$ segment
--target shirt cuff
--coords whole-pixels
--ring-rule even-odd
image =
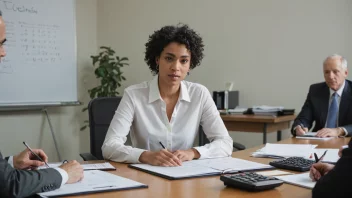
[[[343,149],[349,148],[349,145],[346,145],[342,146],[342,150]]]
[[[208,149],[204,147],[192,147],[198,151],[200,155],[199,159],[204,159],[208,158],[207,153],[208,153]]]
[[[345,138],[348,134],[347,130],[343,127],[339,127],[342,129],[343,129],[343,130],[345,134],[342,136],[345,136]]]
[[[9,156],[8,163],[9,164],[14,168],[13,160],[13,156]]]
[[[134,159],[128,159],[132,162],[130,163],[142,163],[138,160],[140,159],[140,155],[145,151],[148,151],[146,150],[137,148],[133,148],[132,154],[133,158]]]
[[[68,173],[64,170],[60,168],[53,168],[58,171],[62,177],[62,182],[60,187],[65,184],[66,184],[66,183],[68,180]]]

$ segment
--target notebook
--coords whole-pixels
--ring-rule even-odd
[[[206,176],[219,175],[223,173],[232,173],[240,171],[264,170],[275,169],[275,168],[269,165],[253,162],[236,158],[228,157],[223,158],[217,158],[197,160],[188,161],[182,163],[182,166],[174,167],[168,167],[154,166],[146,164],[133,164],[129,165],[129,167],[171,180],[187,178],[202,177]]]
[[[100,192],[113,191],[130,189],[141,188],[147,188],[148,186],[144,184],[125,178],[106,172],[101,171],[97,170],[90,171],[85,171],[83,180],[79,182],[72,184],[66,184],[57,189],[53,191],[38,193],[41,197],[54,197],[72,195],[87,194]]]

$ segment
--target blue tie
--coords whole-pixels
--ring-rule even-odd
[[[327,122],[326,128],[336,128],[337,126],[337,122],[338,106],[338,94],[335,92],[332,96],[332,98],[328,113]]]

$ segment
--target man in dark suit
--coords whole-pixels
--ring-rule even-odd
[[[313,122],[315,122],[314,132],[317,132],[317,137],[344,136],[351,136],[352,132],[352,82],[346,79],[348,72],[346,59],[339,55],[335,54],[335,55],[330,56],[324,61],[323,68],[325,82],[315,84],[311,85],[305,102],[301,111],[293,123],[291,131],[293,135],[304,135],[312,126]]]
[[[0,197],[26,197],[36,193],[48,191],[56,189],[66,183],[75,183],[83,178],[83,168],[77,161],[71,161],[57,168],[51,168],[39,170],[28,170],[30,169],[34,169],[39,166],[44,165],[44,162],[38,161],[34,155],[27,149],[18,155],[9,157],[4,159],[0,151]],[[6,40],[5,35],[5,24],[0,10],[0,59],[6,55],[5,50],[3,46]],[[47,161],[47,157],[43,151],[39,149],[33,149],[33,152],[40,156],[45,161]]]
[[[317,163],[312,165],[310,172],[310,177],[317,182],[312,192],[312,198],[327,197],[351,197],[352,189],[350,183],[350,178],[352,178],[352,173],[351,169],[352,165],[352,141],[349,142],[348,148],[342,149],[342,157],[338,161],[335,166],[330,164],[324,163]]]

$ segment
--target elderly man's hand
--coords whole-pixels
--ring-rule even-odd
[[[342,129],[338,128],[324,128],[318,131],[317,132],[316,136],[319,137],[334,137],[341,136],[345,133],[344,132]]]

